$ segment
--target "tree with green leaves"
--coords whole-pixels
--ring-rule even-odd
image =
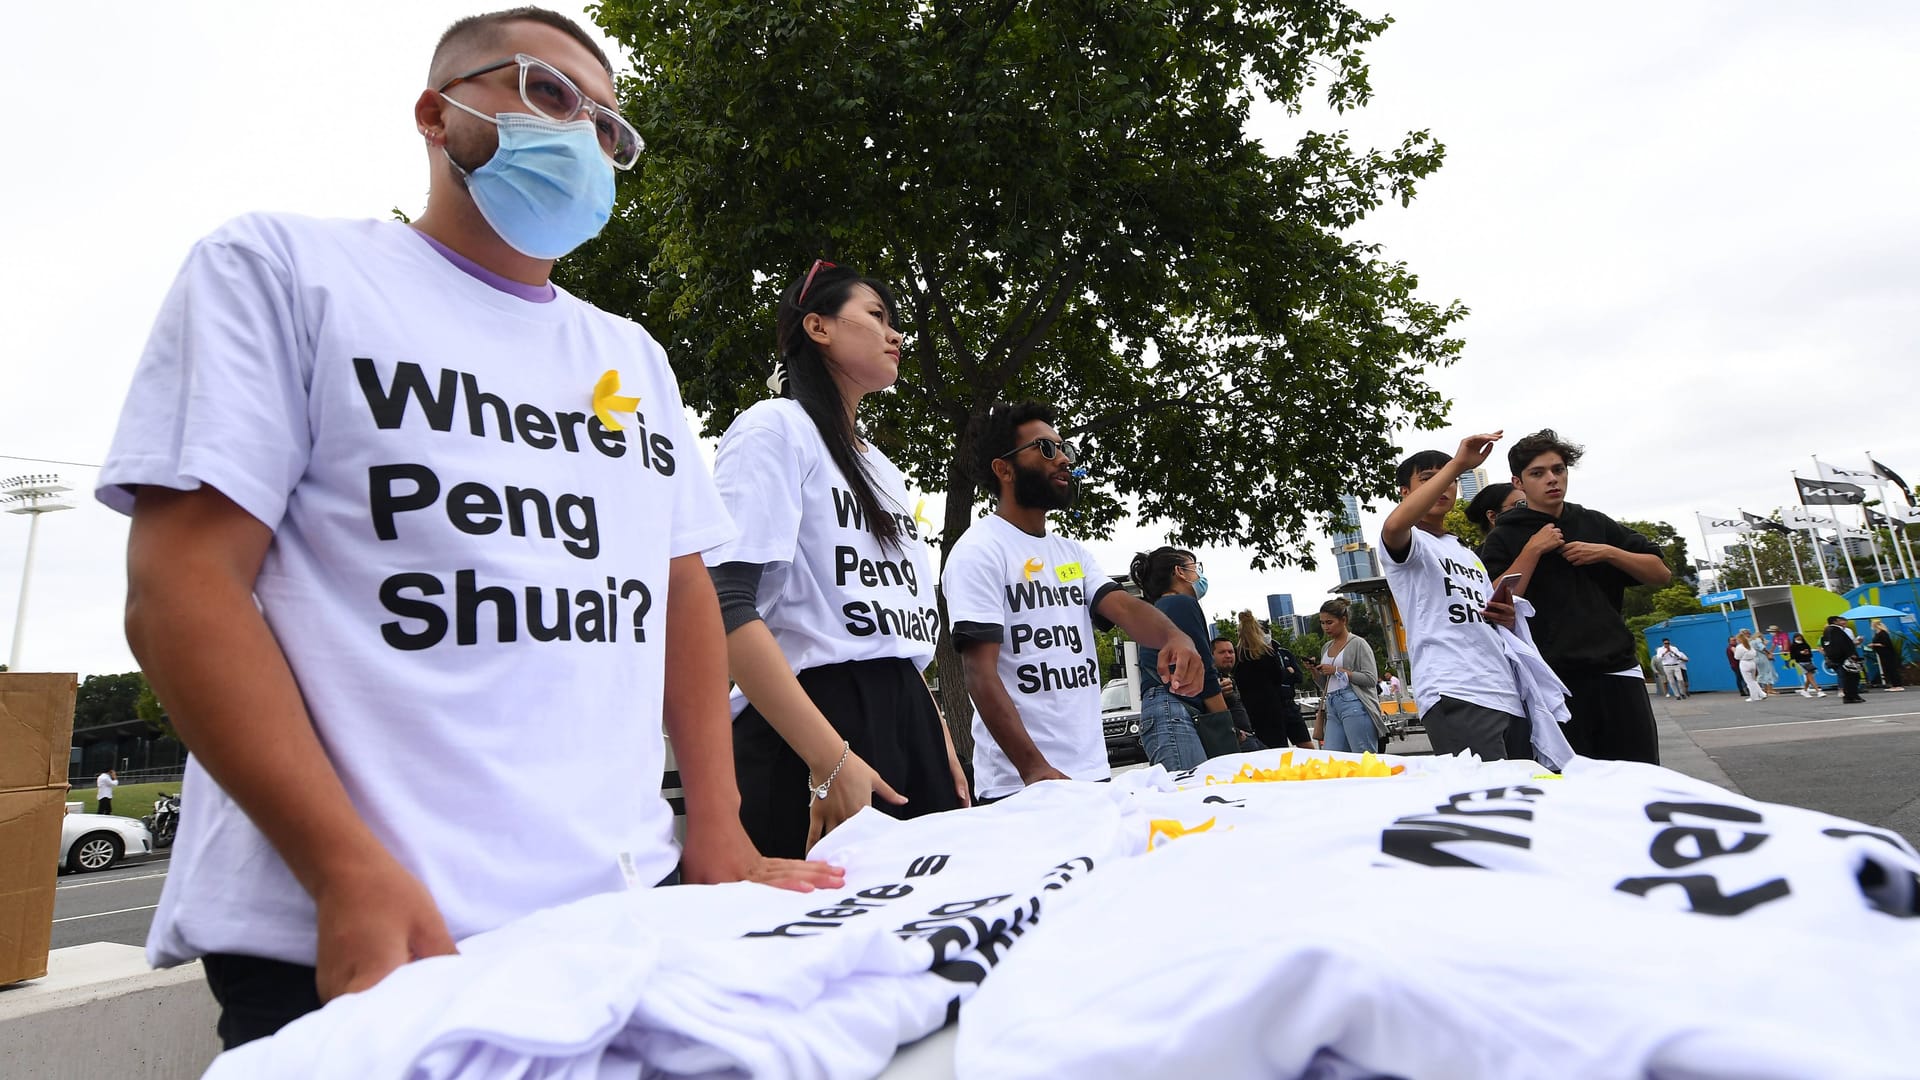
[[[169,716],[150,685],[145,685],[143,676],[143,685],[135,704],[135,715],[144,722],[153,734],[179,742],[179,736],[172,724]]]
[[[896,393],[870,401],[867,434],[925,491],[948,493],[939,534],[948,546],[978,517],[970,457],[986,410],[997,398],[1052,400],[1092,470],[1065,531],[1103,536],[1127,507],[1147,521],[1168,520],[1173,543],[1243,546],[1259,566],[1313,562],[1307,543],[1359,478],[1391,476],[1395,426],[1436,427],[1447,409],[1424,373],[1453,361],[1461,343],[1449,333],[1466,309],[1419,298],[1415,274],[1358,235],[1364,218],[1390,200],[1405,205],[1442,160],[1443,148],[1422,130],[1388,151],[1355,148],[1344,132],[1299,132],[1288,146],[1267,146],[1246,131],[1255,104],[1272,103],[1293,116],[1313,92],[1341,110],[1365,105],[1371,92],[1362,49],[1389,26],[1334,0],[1265,0],[1217,5],[992,2],[974,5],[707,0],[603,0],[594,17],[635,59],[622,104],[648,144],[639,167],[624,177],[613,225],[559,268],[568,289],[644,323],[673,357],[685,398],[715,433],[766,392],[778,291],[820,256],[894,283],[909,336]],[[958,680],[950,680],[949,715],[966,715]],[[1361,480],[1362,494],[1386,495],[1385,482]]]
[[[1630,619],[1648,614],[1654,610],[1653,598],[1655,594],[1674,585],[1684,585],[1690,594],[1697,595],[1697,572],[1688,560],[1687,540],[1671,525],[1664,522],[1623,520],[1620,524],[1641,534],[1660,548],[1665,563],[1672,574],[1673,581],[1669,586],[1639,585],[1628,588],[1624,595],[1622,613],[1625,618]]]
[[[90,675],[81,682],[76,691],[74,725],[76,731],[134,720],[138,717],[137,704],[147,685],[143,673],[136,671],[111,675]]]

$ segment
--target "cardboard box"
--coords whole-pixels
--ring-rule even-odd
[[[0,673],[0,985],[44,976],[47,971],[61,831],[68,785],[66,781],[77,683],[74,673],[4,673]]]

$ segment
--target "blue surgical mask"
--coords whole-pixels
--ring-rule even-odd
[[[1208,580],[1205,574],[1203,573],[1196,577],[1194,583],[1195,599],[1202,599],[1206,596],[1208,589]]]
[[[595,124],[587,119],[561,123],[528,113],[505,113],[490,117],[443,95],[445,101],[498,125],[499,147],[489,162],[469,172],[447,157],[465,179],[467,188],[484,219],[509,246],[533,259],[558,259],[599,233],[610,219],[615,195],[614,170],[600,146]]]

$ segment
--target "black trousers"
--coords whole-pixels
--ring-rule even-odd
[[[891,816],[904,819],[957,808],[961,805],[949,764],[942,722],[918,670],[906,659],[852,661],[800,671],[797,680],[836,731],[881,778],[910,801],[902,806],[878,799],[872,804]],[[734,720],[733,739],[742,824],[760,852],[767,857],[804,858],[810,809],[807,765],[751,704]]]
[[[209,954],[203,958],[203,968],[210,989],[221,1009],[216,1032],[227,1050],[274,1034],[294,1020],[321,1007],[317,992],[315,967],[237,954]]]
[[[1843,704],[1865,700],[1861,696],[1863,677],[1858,671],[1850,670],[1845,660],[1835,662],[1830,660],[1830,664],[1838,674],[1843,693]]]
[[[1653,711],[1643,680],[1609,673],[1572,673],[1557,671],[1571,692],[1568,701],[1571,717],[1563,730],[1574,752],[1597,759],[1638,761],[1659,765],[1658,738]]]
[[[111,815],[113,812],[113,796],[108,796],[97,800],[97,804],[96,813],[104,815]]]

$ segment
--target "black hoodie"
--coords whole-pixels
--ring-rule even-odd
[[[1524,595],[1537,609],[1530,626],[1540,653],[1556,671],[1565,674],[1611,673],[1638,667],[1635,645],[1621,614],[1624,591],[1639,582],[1621,569],[1605,563],[1575,566],[1554,550],[1540,557]],[[1660,549],[1640,534],[1621,525],[1601,513],[1567,501],[1557,519],[1532,508],[1516,507],[1499,516],[1479,553],[1490,574],[1497,578],[1508,570],[1533,534],[1548,524],[1558,525],[1566,542],[1606,543],[1631,553],[1661,555]]]

